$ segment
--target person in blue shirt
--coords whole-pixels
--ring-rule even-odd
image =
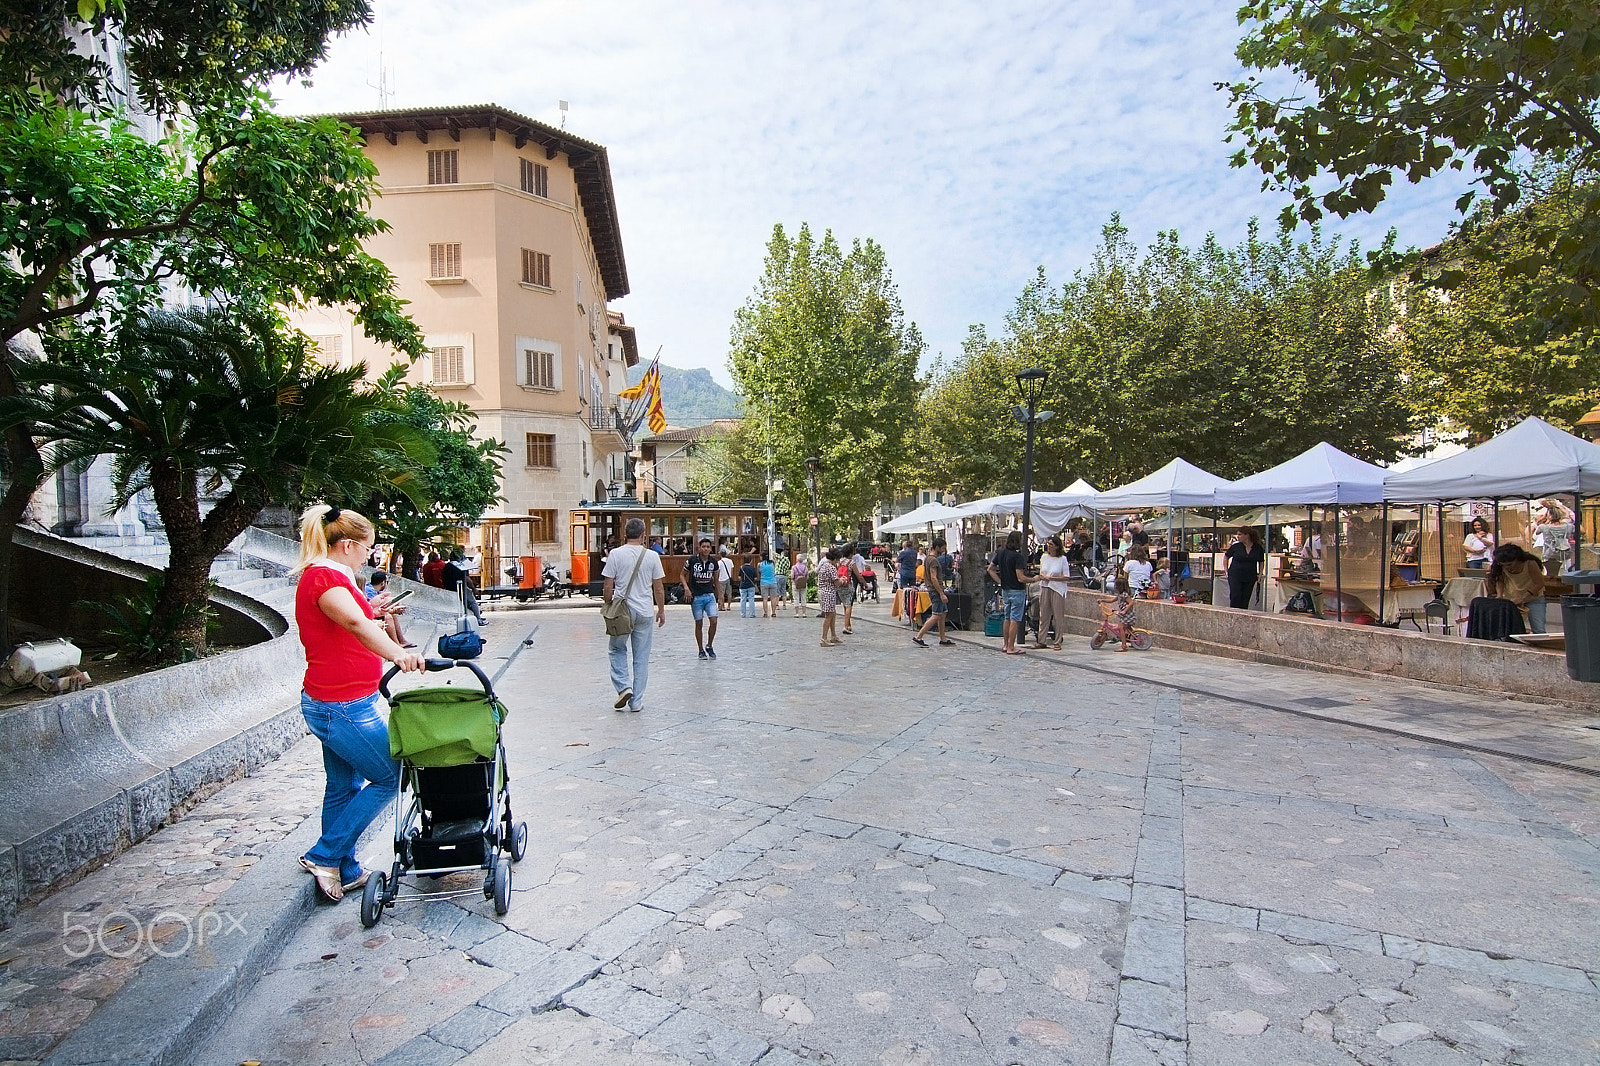
[[[763,553],[759,567],[759,581],[763,607],[762,617],[777,617],[778,607],[778,592],[777,573],[770,554]]]

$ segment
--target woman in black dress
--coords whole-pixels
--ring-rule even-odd
[[[1229,589],[1229,607],[1247,610],[1264,561],[1264,552],[1255,531],[1249,527],[1241,527],[1225,554]]]

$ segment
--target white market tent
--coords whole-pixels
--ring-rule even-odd
[[[1532,416],[1481,445],[1406,472],[1390,474],[1384,481],[1384,499],[1393,502],[1420,503],[1448,500],[1523,498],[1551,495],[1600,495],[1600,447]]]
[[[1325,505],[1378,504],[1384,499],[1384,481],[1389,472],[1382,468],[1355,458],[1326,443],[1320,443],[1284,463],[1227,485],[1216,493],[1216,504],[1220,506],[1250,506],[1284,504],[1318,504]]]
[[[1023,494],[1019,492],[975,500],[954,508],[960,518],[992,515],[1021,514]],[[1036,493],[1035,504],[1038,498]]]
[[[1031,522],[1035,529],[1046,534],[1054,534],[1064,528],[1072,518],[1089,517],[1097,510],[1095,501],[1099,494],[1089,483],[1080,478],[1062,492],[1045,492],[1035,494],[1032,501]]]
[[[881,526],[880,531],[885,533],[896,534],[922,532],[930,525],[935,524],[941,525],[958,520],[963,516],[959,510],[937,502],[929,502]]]
[[[1092,502],[1095,510],[1102,512],[1141,511],[1159,507],[1172,508],[1211,507],[1218,505],[1217,493],[1232,483],[1178,458],[1156,471],[1132,483],[1096,494]]]

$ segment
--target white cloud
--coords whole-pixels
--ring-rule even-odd
[[[677,366],[705,366],[726,383],[726,342],[733,311],[752,291],[773,223],[833,229],[842,242],[869,236],[885,247],[907,310],[936,352],[956,352],[971,322],[998,329],[1018,292],[1040,263],[1058,280],[1086,264],[1106,219],[1119,210],[1137,241],[1176,227],[1191,244],[1210,231],[1235,242],[1253,214],[1271,222],[1284,198],[1260,192],[1257,172],[1228,168],[1226,99],[1212,84],[1240,76],[1231,52],[1240,33],[1229,5],[1121,1],[1045,5],[1025,0],[947,3],[677,3],[636,0],[581,4],[518,0],[377,0],[375,29],[338,40],[310,87],[283,86],[279,95],[289,111],[335,111],[378,106],[378,51],[392,73],[393,107],[493,102],[557,125],[557,99],[570,99],[569,129],[608,147],[633,294],[616,304],[638,328],[642,346]],[[1402,189],[1381,214],[1329,226],[1374,246],[1392,224],[1403,244],[1430,244],[1443,236],[1458,185]]]

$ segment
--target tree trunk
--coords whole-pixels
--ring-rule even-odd
[[[959,576],[959,587],[962,592],[971,596],[975,611],[983,611],[983,578],[988,562],[988,550],[989,540],[987,536],[969,534],[962,539],[962,563]]]
[[[266,504],[266,494],[253,484],[237,482],[201,520],[196,474],[161,462],[152,468],[151,487],[169,539],[169,556],[164,585],[152,624],[161,644],[182,660],[197,657],[206,651],[206,610],[210,593],[210,569],[217,556],[247,528]]]
[[[40,453],[34,441],[31,423],[23,423],[6,430],[4,440],[7,462],[8,485],[0,501],[0,653],[8,653],[11,646],[9,605],[11,584],[14,531],[25,513],[32,497],[45,479],[46,473]],[[17,395],[18,389],[8,356],[0,360],[0,397],[9,398]]]

